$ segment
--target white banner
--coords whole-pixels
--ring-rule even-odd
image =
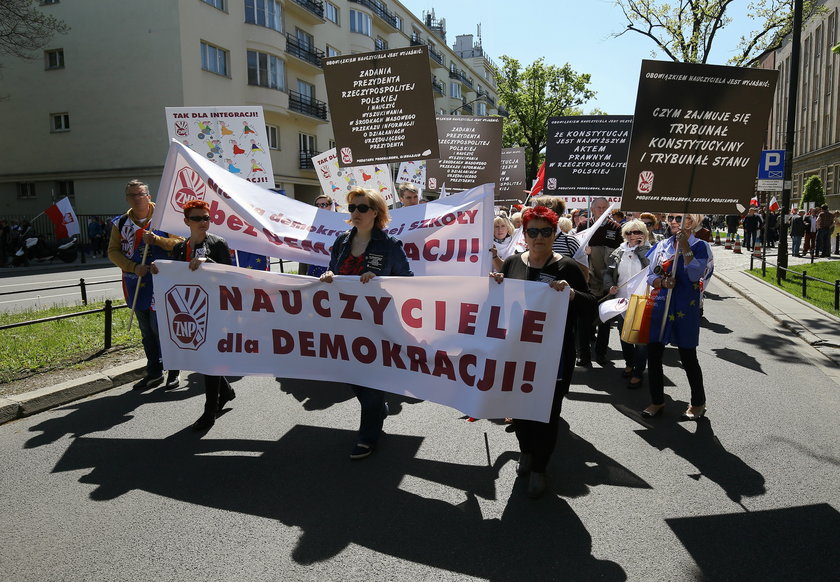
[[[169,139],[176,139],[195,152],[230,172],[267,189],[275,185],[262,106],[217,106],[213,107],[165,107]]]
[[[521,418],[547,422],[554,393],[568,306],[568,291],[558,292],[543,283],[507,279],[500,285],[488,277],[380,277],[362,285],[357,277],[337,277],[331,285],[303,276],[245,270],[209,263],[192,273],[183,262],[159,261],[154,284],[164,368],[191,370],[213,375],[261,375],[345,382],[362,385],[450,406],[474,418]]]
[[[183,205],[192,198],[205,199],[209,204],[213,232],[226,239],[231,247],[248,252],[316,265],[328,265],[331,248],[337,236],[350,228],[345,222],[349,215],[318,208],[259,188],[216,166],[173,140],[165,165],[153,220],[154,228],[188,237],[189,232],[183,221]],[[437,201],[393,210],[386,232],[402,241],[412,270],[417,275],[487,275],[491,269],[489,248],[492,240],[493,202],[493,185],[487,184]]]
[[[580,196],[558,195],[556,196],[565,202],[567,210],[578,209],[589,211],[591,202],[594,197],[590,196]],[[620,209],[621,200],[621,196],[599,196],[607,199],[608,203]]]
[[[386,203],[391,206],[394,202],[394,190],[390,167],[386,164],[380,164],[339,168],[337,150],[334,148],[311,158],[323,191],[335,199],[339,205],[344,206],[346,193],[357,187],[378,191],[385,199]]]

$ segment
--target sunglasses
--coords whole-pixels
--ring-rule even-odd
[[[348,208],[349,213],[353,213],[354,211],[358,211],[359,213],[364,214],[371,210],[370,206],[366,204],[358,204],[360,205],[352,204],[348,204],[347,208]]]
[[[654,223],[650,222],[644,222],[645,226],[649,228],[654,226]]]
[[[667,218],[667,222],[677,221],[675,222],[680,223],[683,221],[683,216],[668,216]]]
[[[209,222],[210,220],[210,216],[208,215],[203,215],[201,216],[192,216],[188,217],[188,220],[192,222]]]
[[[332,206],[332,204],[328,202],[325,202],[321,203],[316,203],[316,206],[320,208],[328,208]]]
[[[638,230],[634,230],[632,231],[628,231],[624,234],[627,235],[643,235],[643,232]]]
[[[555,231],[552,227],[545,227],[543,228],[527,228],[525,231],[528,237],[535,239],[540,235],[545,238],[550,238]]]

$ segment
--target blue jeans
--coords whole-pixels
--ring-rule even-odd
[[[381,433],[387,411],[385,405],[385,394],[383,391],[357,385],[350,385],[361,406],[361,415],[358,442],[375,446]]]
[[[830,238],[832,228],[820,228],[816,234],[815,255],[825,257],[829,257],[831,253]]]
[[[148,377],[156,377],[161,375],[163,371],[157,321],[155,311],[150,309],[146,310],[136,310],[135,314],[141,334],[143,348],[147,359],[147,365],[146,369]]]
[[[800,248],[803,237],[801,236],[791,236],[792,242],[792,254],[796,256],[800,255]]]

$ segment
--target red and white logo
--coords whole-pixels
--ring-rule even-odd
[[[63,215],[63,223],[66,224],[70,224],[74,222],[75,222],[74,216],[72,212],[68,212]]]
[[[206,185],[197,172],[188,167],[184,167],[179,170],[176,175],[173,184],[173,191],[170,200],[172,207],[178,212],[182,212],[184,206],[189,200],[196,199],[202,200],[205,199],[206,189]]]
[[[342,162],[346,164],[351,164],[353,161],[352,151],[350,147],[343,147],[340,152],[341,154]]]
[[[170,339],[181,349],[196,350],[206,341],[207,333],[209,298],[207,293],[202,287],[195,285],[175,285],[165,293],[166,312]]]
[[[547,182],[547,189],[550,190],[556,190],[557,188],[557,182],[556,178],[549,178]]]
[[[187,137],[189,134],[189,130],[188,121],[176,121],[174,125],[176,135],[180,137]]]
[[[436,178],[429,178],[428,182],[428,186],[430,190],[435,190],[437,189],[437,185]]]
[[[651,192],[653,187],[654,175],[653,171],[644,171],[639,174],[639,178],[637,188],[638,193],[643,194],[647,194]]]

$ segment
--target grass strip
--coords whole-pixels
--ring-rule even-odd
[[[811,304],[832,314],[840,316],[840,312],[834,308],[834,282],[840,278],[840,261],[826,261],[812,264],[802,264],[789,267],[786,279],[781,281],[779,287],[795,296],[802,298],[802,271],[806,272],[809,279],[806,284],[807,290],[807,295],[804,299]],[[766,276],[762,277],[761,268],[756,268],[748,272],[776,286],[776,278],[777,268],[768,266],[766,270]],[[831,285],[811,280],[812,276],[832,283]]]
[[[41,323],[0,331],[0,384],[63,367],[78,365],[88,358],[102,352],[104,348],[104,313],[96,313],[55,321]],[[4,314],[0,314],[0,325],[28,321],[66,314],[103,308],[104,300],[84,306],[62,306]],[[112,348],[140,345],[140,334],[136,321],[129,332],[127,327],[130,309],[113,310]],[[124,303],[115,301],[114,306]]]

